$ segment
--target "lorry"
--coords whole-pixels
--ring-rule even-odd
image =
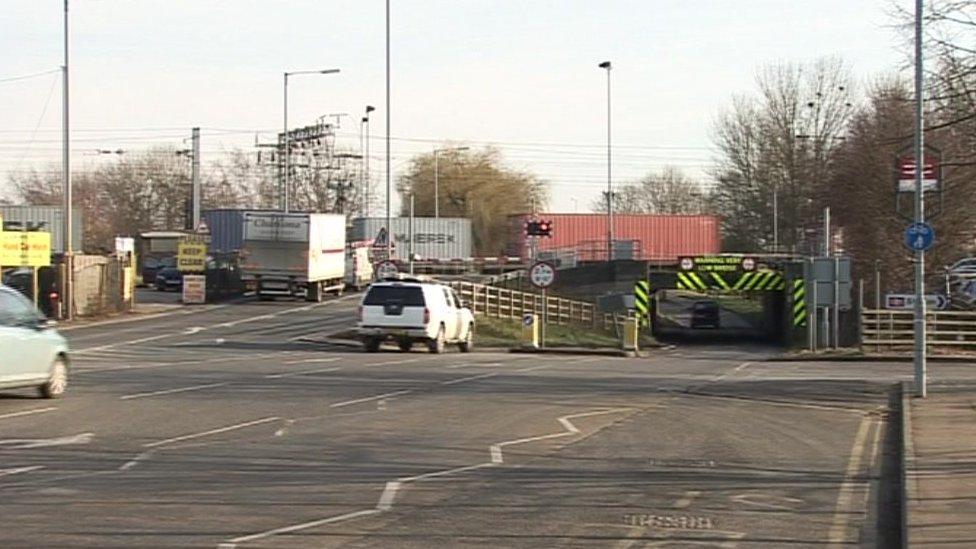
[[[243,240],[241,273],[245,283],[252,284],[259,299],[273,299],[275,295],[303,296],[309,301],[317,302],[322,300],[324,294],[331,291],[341,294],[345,285],[346,251],[346,237],[345,216],[335,214],[265,212],[244,212],[243,217]]]

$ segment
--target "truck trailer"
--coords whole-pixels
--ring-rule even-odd
[[[341,294],[345,284],[346,251],[345,216],[333,214],[265,212],[243,212],[242,276],[246,283],[253,283],[257,297],[261,299],[273,299],[276,295],[303,296],[309,301],[321,301],[324,294],[331,291]]]

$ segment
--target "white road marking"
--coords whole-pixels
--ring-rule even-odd
[[[734,502],[752,507],[776,511],[795,512],[803,500],[798,498],[753,492],[749,493],[733,495],[729,499]]]
[[[142,461],[148,458],[152,453],[152,451],[146,451],[138,455],[131,460],[122,465],[117,469],[120,471],[125,471],[133,467]]]
[[[183,335],[193,335],[200,332],[207,330],[207,328],[203,327],[195,326],[197,327],[191,327],[184,330]]]
[[[859,514],[859,510],[852,508],[855,491],[861,483],[855,478],[860,474],[862,460],[867,449],[866,439],[875,419],[871,416],[865,415],[860,422],[855,436],[850,455],[835,507],[832,524],[828,534],[828,542],[830,547],[840,547],[847,543],[847,530],[852,515]]]
[[[411,390],[400,390],[402,391],[397,391],[374,396],[341,402],[330,405],[330,408],[339,408],[356,404],[382,399],[390,398],[414,392]]]
[[[164,395],[187,392],[222,386],[228,385],[230,382],[222,382],[220,383],[214,383],[199,385],[178,388],[172,389],[138,393],[121,396],[119,400],[128,400],[140,398]]]
[[[563,432],[535,437],[530,437],[501,442],[490,446],[491,461],[473,465],[454,468],[407,477],[402,477],[386,483],[378,501],[374,508],[284,527],[232,539],[219,545],[218,549],[235,549],[239,544],[266,538],[279,534],[293,532],[324,525],[376,514],[391,510],[395,502],[396,494],[405,483],[446,476],[462,472],[495,466],[503,463],[502,448],[506,446],[580,433],[580,430],[569,420],[577,418],[632,410],[632,408],[616,408],[568,415],[558,418],[559,423],[567,430]]]
[[[464,363],[447,365],[445,368],[450,369],[464,368],[471,367],[495,367],[503,365],[501,362],[489,362],[485,363],[471,362],[469,363]]]
[[[341,370],[343,367],[332,367],[328,368],[311,370],[306,370],[294,372],[290,372],[275,374],[270,374],[263,376],[268,379],[276,379],[300,376],[310,374],[331,372]]]
[[[264,532],[232,539],[219,545],[217,549],[235,549],[238,544],[262,539],[276,535],[293,532],[328,524],[380,513],[378,509],[367,509],[324,519],[298,524]]]
[[[679,509],[684,509],[689,507],[693,502],[696,499],[701,495],[701,491],[690,490],[685,492],[685,494],[674,503],[674,508]]]
[[[89,432],[74,435],[44,439],[12,439],[0,440],[0,445],[4,445],[14,449],[27,449],[56,446],[82,444],[86,444],[90,443],[95,434]]]
[[[53,411],[57,410],[57,407],[45,407],[47,408],[42,408],[22,411],[9,413],[0,415],[0,420],[42,413]]]
[[[242,324],[254,322],[262,320],[274,319],[276,315],[270,314],[266,314],[223,323],[215,325],[214,328],[222,328],[233,327]]]
[[[153,448],[177,442],[199,438],[215,434],[218,434],[230,431],[280,420],[277,416],[251,421],[206,431],[198,433],[194,433],[171,438],[149,443],[142,444],[144,448]]]
[[[551,366],[547,365],[538,365],[540,366],[535,366],[521,369],[513,370],[513,371],[517,373],[521,373],[539,370],[548,368]]]
[[[334,362],[342,359],[340,357],[332,357],[328,358],[314,358],[302,359],[282,362],[284,363],[282,364],[289,365],[307,363],[323,363]]]
[[[173,333],[169,334],[163,334],[125,341],[116,343],[81,349],[73,352],[74,355],[82,354],[86,354],[94,352],[117,348],[117,347],[138,344],[145,343],[179,335],[178,333]]]
[[[486,373],[488,374],[475,375],[441,382],[438,384],[444,386],[458,384],[466,382],[471,381],[493,377],[497,376],[497,373]]]
[[[0,477],[4,477],[12,475],[34,471],[45,468],[46,466],[38,465],[36,466],[29,466],[16,468],[6,469],[0,469]]]
[[[367,364],[362,365],[364,366],[386,366],[404,364],[412,363],[420,361],[422,359],[416,358],[412,359],[406,359],[389,361],[377,363]]]
[[[723,380],[729,376],[739,372],[743,369],[754,363],[751,362],[745,362],[740,364],[732,370],[713,378],[712,381],[715,382]]]

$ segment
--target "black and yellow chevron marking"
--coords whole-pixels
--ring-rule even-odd
[[[634,291],[635,301],[635,308],[641,325],[649,325],[650,283],[645,280],[640,280],[635,283]]]
[[[748,290],[776,291],[785,289],[785,282],[781,274],[775,271],[756,271],[743,273],[733,286],[732,284],[732,289],[745,291]]]
[[[793,281],[792,300],[792,306],[793,322],[794,326],[801,327],[806,325],[807,315],[805,297],[805,287],[803,279],[798,279]]]
[[[688,272],[677,272],[677,288],[682,289],[700,291],[705,291],[709,289],[709,286],[697,272],[690,271]]]

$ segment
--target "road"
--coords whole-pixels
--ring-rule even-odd
[[[308,341],[354,323],[356,295],[324,303],[249,301],[188,309],[135,321],[98,324],[66,331],[74,350],[73,384],[64,400],[43,401],[24,390],[0,396],[0,547],[432,547],[695,547],[870,546],[890,535],[875,512],[884,496],[885,415],[892,384],[911,377],[909,364],[843,364],[762,362],[776,350],[745,346],[679,347],[643,359],[514,355],[498,351],[431,355],[424,351],[368,353]],[[933,369],[934,383],[966,374],[949,368]]]

